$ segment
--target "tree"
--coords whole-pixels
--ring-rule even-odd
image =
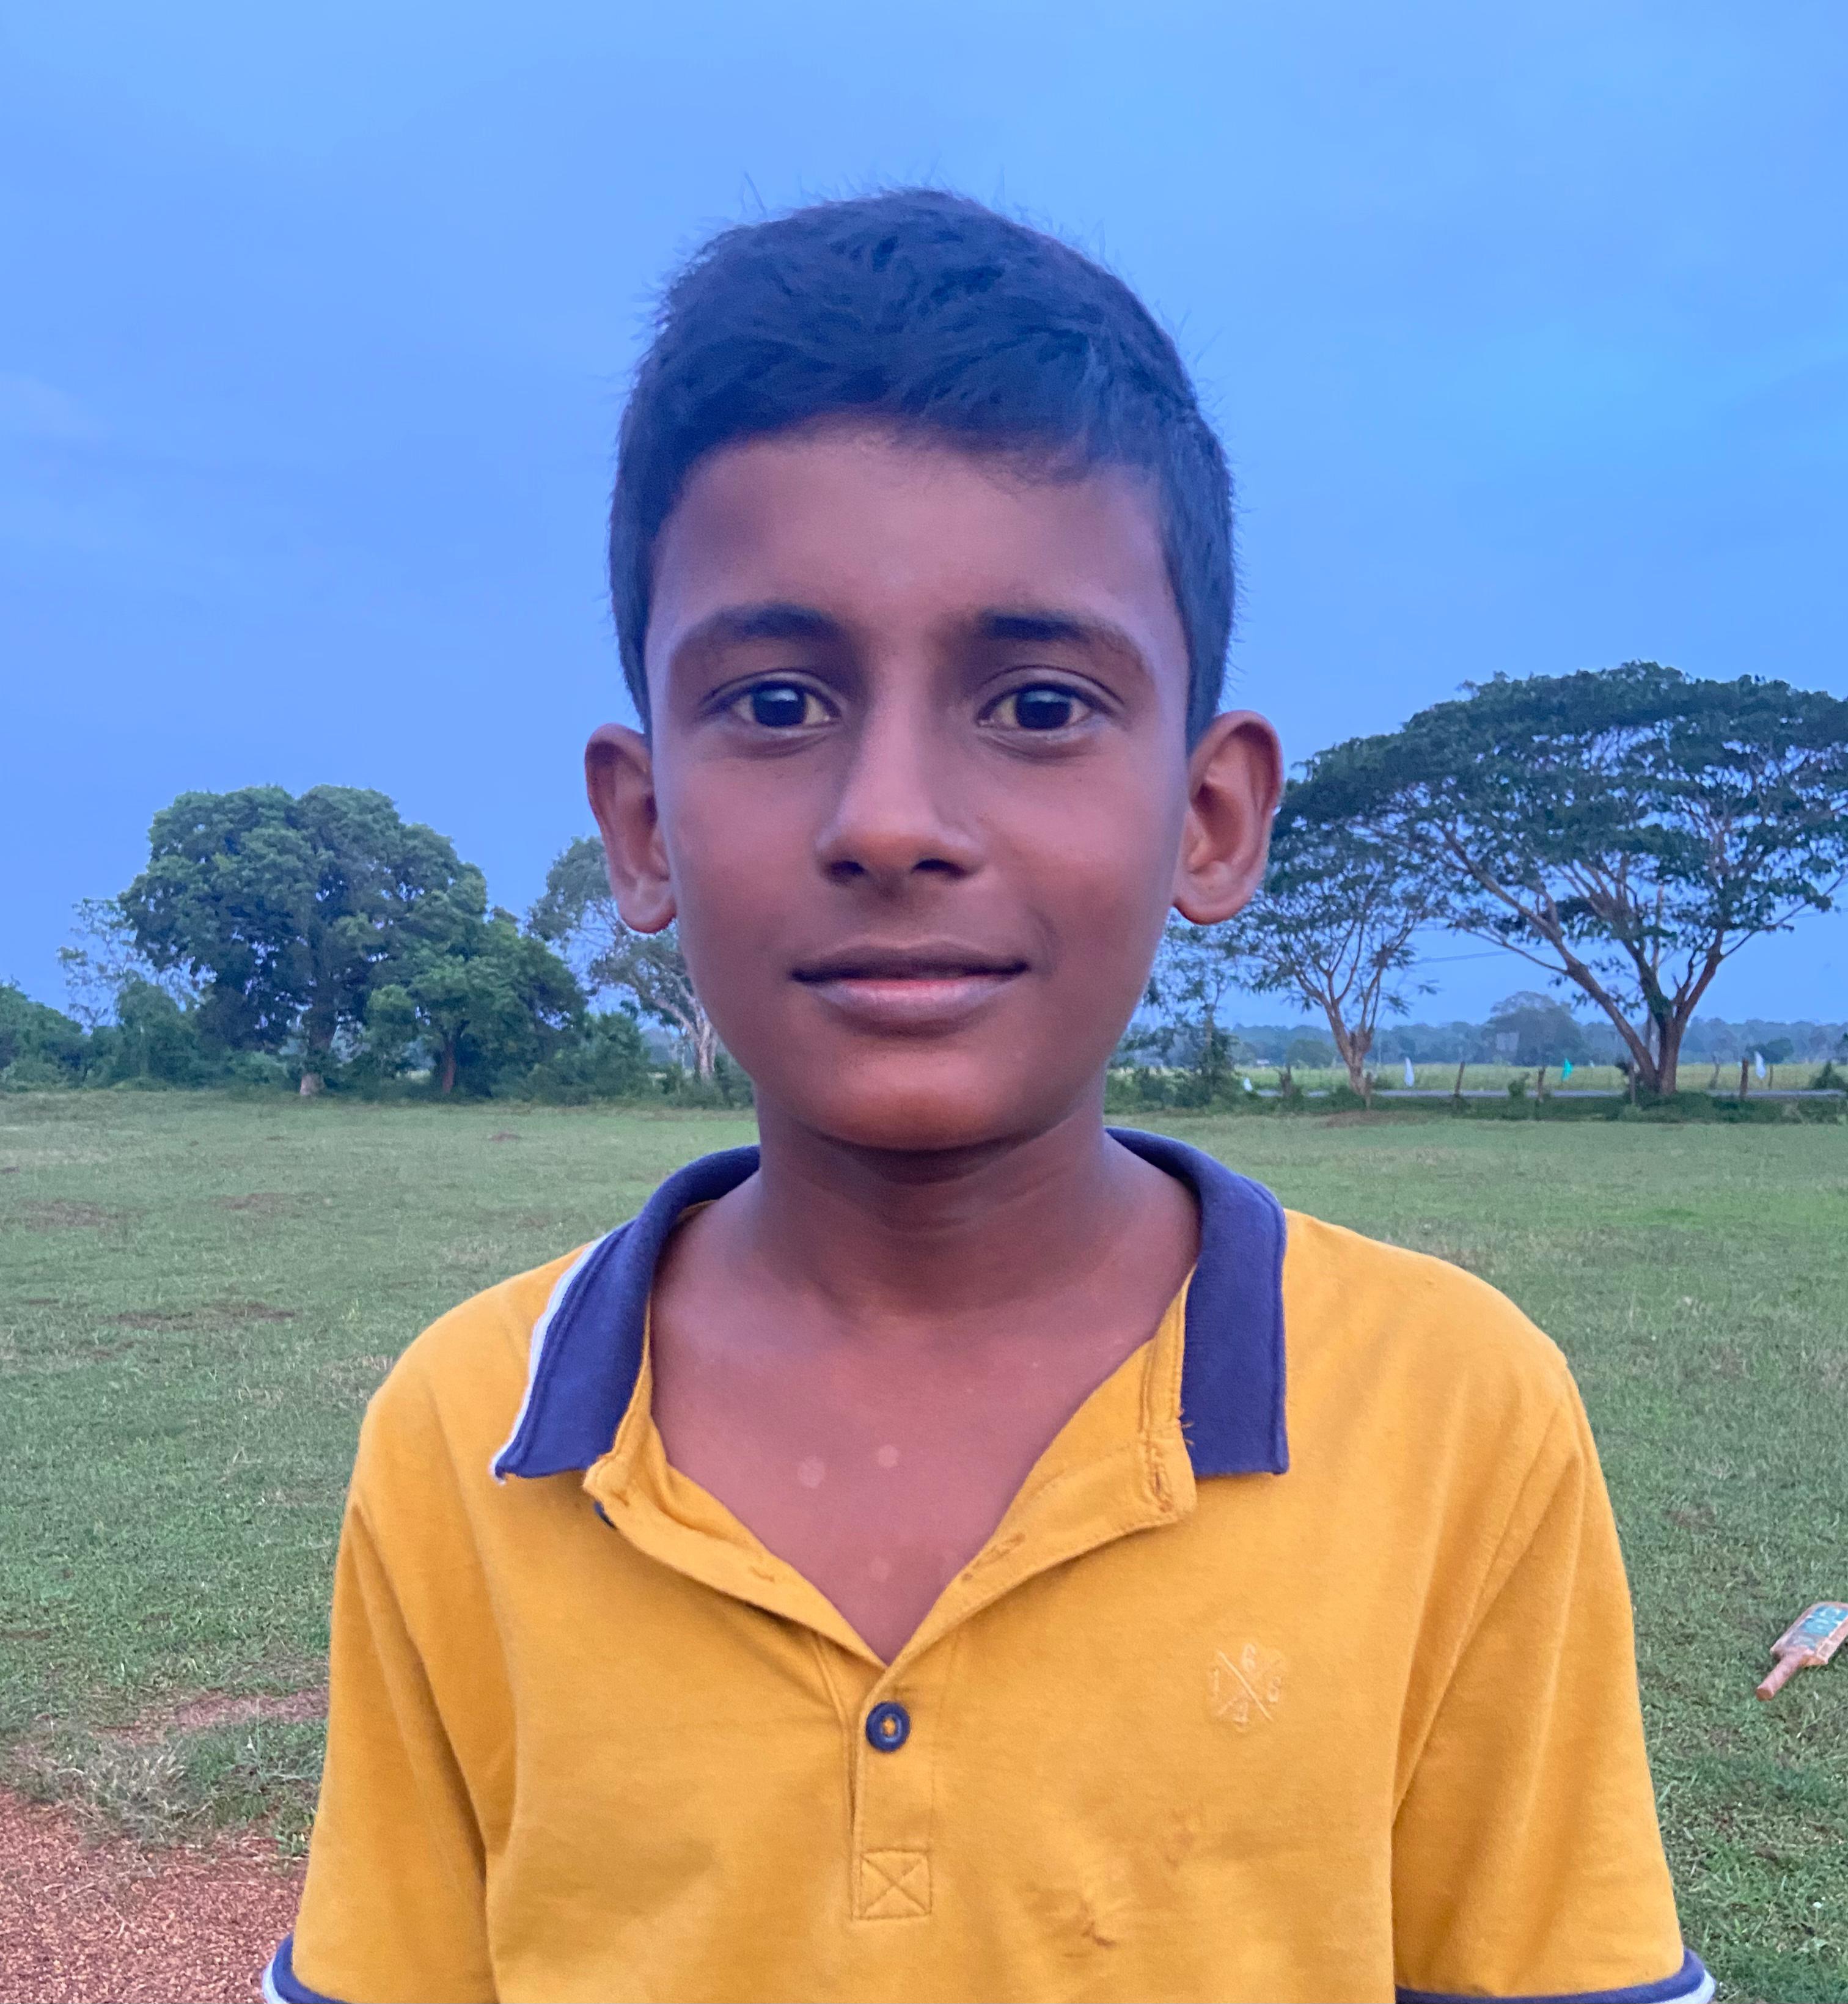
[[[201,1049],[198,1031],[198,1011],[183,1007],[163,986],[131,978],[119,993],[114,1025],[102,1026],[91,1033],[96,1073],[111,1083],[138,1079],[171,1086],[194,1086],[211,1074]]]
[[[118,902],[137,949],[158,972],[181,972],[199,985],[198,1027],[205,1039],[230,1049],[278,1049],[300,1039],[303,1091],[317,1090],[340,1029],[363,1023],[370,995],[421,943],[444,931],[446,906],[459,895],[465,910],[476,894],[450,843],[425,826],[404,822],[386,795],[366,790],[320,786],[296,798],[279,787],[257,787],[225,794],[186,793],[156,816],[150,832],[150,862]]]
[[[0,1072],[12,1085],[75,1084],[85,1070],[87,1054],[83,1027],[68,1015],[30,998],[14,983],[0,981]]]
[[[1247,966],[1243,984],[1255,992],[1287,993],[1321,1012],[1353,1090],[1370,1098],[1372,1082],[1367,1067],[1382,1013],[1405,1013],[1410,993],[1430,993],[1430,984],[1409,981],[1415,934],[1439,916],[1442,902],[1436,891],[1402,868],[1390,850],[1342,825],[1318,823],[1302,811],[1303,788],[1297,783],[1287,789],[1273,827],[1270,863],[1263,886],[1237,925]]]
[[[1760,1046],[1757,1054],[1763,1059],[1767,1068],[1767,1085],[1775,1088],[1776,1069],[1780,1063],[1787,1063],[1794,1055],[1795,1048],[1793,1040],[1786,1035],[1767,1040]]]
[[[136,945],[135,927],[119,899],[82,899],[75,907],[76,944],[59,947],[58,952],[73,1018],[90,1031],[119,1021],[121,999],[131,986],[141,984],[162,989],[178,1007],[189,1008],[198,1000],[198,986],[177,968],[163,973]]]
[[[655,935],[635,933],[623,923],[611,889],[600,839],[583,836],[570,843],[551,866],[544,892],[528,916],[528,929],[536,937],[565,947],[573,966],[588,987],[631,993],[643,1014],[677,1033],[685,1039],[697,1078],[709,1081],[715,1075],[720,1047],[717,1032],[697,997],[673,926]]]
[[[428,1046],[439,1093],[447,1096],[459,1086],[485,1095],[509,1074],[525,1071],[547,1060],[582,1018],[584,999],[572,971],[541,941],[521,931],[511,913],[482,911],[485,897],[471,911],[452,897],[439,937],[418,941],[405,956],[394,979],[374,990],[368,1001],[367,1047],[390,1068],[404,1063],[413,1039]],[[479,874],[466,873],[479,886]]]
[[[1218,1093],[1237,1055],[1236,1042],[1218,1021],[1218,1010],[1225,995],[1237,985],[1237,946],[1227,928],[1196,925],[1171,916],[1164,930],[1145,998],[1145,1006],[1154,1011],[1158,1028],[1132,1032],[1124,1042],[1128,1051],[1157,1052],[1170,1060],[1178,1056],[1192,1076],[1188,1098],[1209,1105]]]
[[[1507,1053],[1510,1062],[1524,1069],[1557,1065],[1569,1060],[1576,1064],[1586,1061],[1589,1046],[1583,1028],[1565,1004],[1540,992],[1524,990],[1503,999],[1491,1011],[1488,1027],[1501,1049],[1500,1039],[1513,1039]]]
[[[1720,966],[1752,937],[1787,927],[1803,910],[1828,909],[1848,874],[1848,702],[1771,680],[1696,681],[1653,662],[1630,662],[1613,670],[1467,685],[1467,695],[1421,712],[1397,732],[1349,741],[1318,755],[1300,791],[1300,811],[1325,826],[1352,825],[1447,909],[1454,930],[1500,944],[1580,990],[1610,1018],[1643,1085],[1659,1094],[1675,1091],[1682,1038]]]

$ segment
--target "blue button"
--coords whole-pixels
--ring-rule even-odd
[[[868,1742],[878,1750],[892,1753],[903,1746],[910,1735],[911,1721],[905,1706],[887,1701],[874,1706],[867,1715],[864,1731]]]

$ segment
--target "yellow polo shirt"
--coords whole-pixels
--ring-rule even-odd
[[[656,1257],[677,1217],[752,1172],[754,1151],[712,1156],[671,1178],[635,1221],[578,1255],[489,1291],[446,1316],[410,1347],[374,1400],[364,1426],[336,1575],[328,1757],[299,1922],[265,1977],[271,1999],[1252,1999],[1573,1998],[1699,2004],[1713,1985],[1680,1940],[1643,1748],[1622,1561],[1581,1406],[1559,1353],[1500,1295],[1458,1270],[1281,1210],[1267,1192],[1172,1140],[1118,1137],[1194,1188],[1202,1209],[1199,1263],[1152,1338],[1091,1395],[1048,1449],[995,1533],[891,1663],[881,1662],[820,1592],[667,1461],[651,1416],[646,1312]]]

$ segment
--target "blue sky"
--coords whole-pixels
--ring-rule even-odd
[[[1458,3],[933,0],[930,8],[531,0],[514,6],[326,0],[314,7],[0,5],[0,971],[51,1000],[72,902],[121,888],[139,865],[151,815],[182,788],[332,781],[380,787],[484,866],[497,899],[523,909],[556,850],[584,827],[577,759],[586,727],[625,710],[600,580],[601,518],[615,415],[656,285],[712,226],[807,198],[925,178],[1008,204],[1105,255],[1174,326],[1226,434],[1241,484],[1244,607],[1234,662],[1241,697],[1276,718],[1291,755],[1398,720],[1468,678],[1659,659],[1703,676],[1762,672],[1848,695],[1839,610],[1848,526],[1848,227],[1840,107],[1848,20],[1836,0],[1752,10],[1689,0],[1508,9]],[[1750,947],[1713,992],[1716,1014],[1843,1016],[1848,917]],[[1426,1014],[1474,1013],[1531,979],[1516,961],[1439,943]]]

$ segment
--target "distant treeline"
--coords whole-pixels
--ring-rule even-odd
[[[1552,1019],[1524,1023],[1517,1019],[1527,1012],[1503,1004],[1486,1021],[1410,1022],[1382,1026],[1376,1043],[1377,1063],[1395,1067],[1409,1057],[1415,1063],[1553,1065],[1569,1058],[1576,1064],[1622,1064],[1629,1053],[1616,1032],[1604,1023],[1583,1021],[1562,1008]],[[1768,1063],[1840,1061],[1848,1052],[1848,1023],[1748,1018],[1735,1023],[1716,1017],[1692,1019],[1682,1046],[1683,1060],[1734,1064],[1762,1054]],[[1329,1038],[1311,1024],[1234,1025],[1228,1031],[1235,1044],[1264,1065],[1332,1066],[1339,1062]]]

